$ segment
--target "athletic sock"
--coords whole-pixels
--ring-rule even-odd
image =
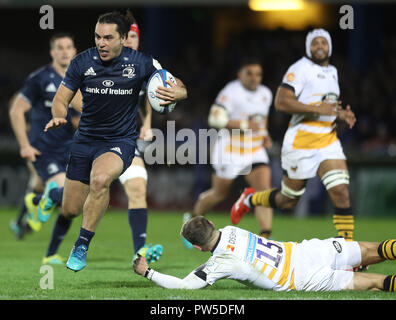
[[[64,187],[60,187],[58,188],[54,188],[50,190],[49,195],[49,196],[53,202],[57,205],[61,205],[62,204],[63,192]]]
[[[23,203],[21,204],[19,213],[17,218],[16,223],[18,226],[22,226],[24,222],[25,217],[27,213],[27,209],[25,204],[23,200]]]
[[[260,232],[260,236],[261,236],[268,239],[269,238],[270,238],[272,231],[273,230],[263,230],[261,231]]]
[[[250,198],[250,202],[251,206],[261,206],[273,208],[276,208],[275,200],[275,196],[278,191],[278,189],[274,188],[266,190],[257,192],[255,192]]]
[[[70,227],[72,222],[72,219],[68,219],[61,214],[59,214],[55,223],[54,226],[49,246],[47,250],[47,252],[46,257],[54,255],[58,250],[59,246],[64,238]]]
[[[396,292],[396,276],[393,276],[389,275],[384,279],[383,286],[383,290],[385,291],[392,292]]]
[[[43,195],[44,194],[36,194],[34,198],[33,197],[32,201],[34,205],[38,205]]]
[[[378,253],[381,258],[388,260],[396,260],[396,240],[394,239],[389,239],[391,240],[382,241],[378,247]]]
[[[88,249],[90,242],[95,234],[95,232],[92,232],[81,227],[79,236],[76,242],[75,243],[75,248],[76,248],[81,245],[83,245],[87,246]]]
[[[147,208],[141,208],[137,209],[128,209],[128,218],[132,233],[133,244],[134,248],[134,252],[136,253],[145,245],[147,228],[148,212]]]
[[[354,217],[352,213],[352,209],[350,207],[348,208],[336,208],[336,212],[333,216],[333,223],[337,231],[339,236],[342,236],[345,240],[349,241],[353,241],[354,235]]]

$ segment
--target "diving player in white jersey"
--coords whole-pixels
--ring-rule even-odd
[[[272,141],[267,130],[269,110],[272,103],[272,94],[269,88],[261,84],[263,70],[259,60],[249,59],[242,63],[238,72],[238,79],[229,82],[219,93],[211,108],[208,120],[209,125],[218,129],[226,128],[230,134],[223,135],[219,134],[211,152],[211,163],[215,171],[212,175],[212,185],[210,189],[200,194],[191,214],[193,216],[203,215],[228,197],[233,181],[239,176],[243,175],[247,183],[256,190],[264,190],[271,187],[271,171],[269,165],[269,158],[265,148],[271,147]],[[255,210],[260,229],[260,234],[266,237],[270,237],[272,224],[272,208],[258,207]],[[188,220],[190,214],[184,214],[184,221]],[[183,239],[185,246],[190,249],[192,247]]]
[[[278,291],[329,291],[352,290],[379,290],[396,292],[396,276],[368,273],[357,273],[352,271],[353,267],[362,264],[367,265],[396,259],[396,240],[388,240],[380,243],[348,241],[340,237],[321,240],[317,239],[305,240],[300,243],[292,242],[280,242],[269,240],[234,226],[228,226],[217,231],[213,224],[201,215],[191,219],[182,226],[181,235],[193,244],[195,248],[204,251],[211,251],[212,255],[209,260],[182,279],[156,271],[148,266],[145,257],[140,257],[134,261],[134,269],[136,273],[147,278],[162,287],[170,289],[200,289],[212,284],[221,279],[232,279],[264,289]]]
[[[348,240],[353,240],[354,232],[354,217],[349,196],[349,175],[345,156],[336,131],[336,120],[344,121],[351,129],[356,122],[356,118],[349,105],[344,110],[339,99],[340,93],[337,70],[329,61],[332,51],[332,45],[330,34],[322,29],[315,29],[306,36],[306,57],[301,58],[288,69],[278,90],[275,99],[275,106],[278,111],[289,113],[292,117],[284,138],[281,155],[282,167],[284,174],[280,190],[274,189],[267,190],[253,194],[253,190],[246,189],[231,210],[231,219],[238,223],[244,214],[257,205],[274,208],[287,209],[294,208],[305,191],[305,187],[307,180],[319,175],[335,208],[333,221],[338,234]]]

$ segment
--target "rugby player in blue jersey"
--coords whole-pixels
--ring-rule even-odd
[[[31,73],[13,100],[9,113],[12,127],[20,147],[20,156],[33,164],[34,169],[45,184],[45,197],[31,193],[26,196],[25,200],[27,208],[29,226],[36,231],[40,230],[42,222],[46,222],[57,205],[61,204],[68,155],[75,128],[77,127],[80,116],[79,112],[67,109],[65,114],[69,123],[60,130],[44,133],[43,129],[52,116],[51,111],[52,101],[70,63],[76,52],[72,35],[67,33],[58,33],[50,38],[50,54],[53,62]],[[61,226],[62,232],[66,232],[72,220],[66,219],[60,214],[55,224]],[[81,110],[81,94],[77,93],[70,105],[77,110]],[[58,262],[59,257],[49,252],[42,262]],[[28,132],[25,115],[30,112],[30,128]],[[47,199],[51,202],[49,210],[41,210],[46,209]]]
[[[143,84],[156,70],[161,68],[160,64],[150,56],[123,46],[130,26],[119,12],[111,12],[100,16],[95,27],[95,46],[79,54],[72,60],[64,78],[53,100],[52,113],[53,117],[43,130],[47,131],[69,124],[66,118],[68,106],[80,88],[83,98],[83,104],[80,122],[74,137],[67,168],[62,207],[64,216],[74,217],[83,212],[82,227],[66,264],[69,269],[79,271],[85,267],[88,248],[100,220],[108,206],[110,184],[122,174],[131,164],[139,134],[137,130],[137,104],[140,90]],[[187,98],[187,91],[181,81],[177,78],[177,86],[159,89],[157,95],[167,100],[164,105]]]

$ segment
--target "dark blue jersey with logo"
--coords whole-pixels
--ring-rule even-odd
[[[73,91],[80,89],[83,97],[83,108],[78,130],[75,135],[76,141],[90,141],[94,140],[109,141],[128,139],[136,140],[138,136],[137,127],[137,106],[140,90],[144,82],[148,80],[152,73],[161,68],[157,61],[145,54],[123,46],[121,54],[116,58],[108,62],[102,61],[95,46],[79,54],[72,60],[62,84]]]
[[[52,118],[51,108],[53,99],[62,80],[62,76],[57,73],[51,65],[47,65],[40,68],[29,75],[19,93],[24,98],[30,103],[32,107],[30,111],[30,129],[28,135],[30,144],[39,150],[44,152],[67,153],[73,138],[74,132],[71,120],[72,116],[77,116],[80,114],[70,107],[67,117],[68,124],[55,130],[43,131],[45,126]]]

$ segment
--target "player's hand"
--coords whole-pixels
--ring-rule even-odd
[[[44,130],[46,133],[48,130],[52,130],[67,124],[67,120],[63,118],[54,118],[50,120],[45,127]]]
[[[138,258],[134,260],[133,266],[134,272],[142,276],[144,276],[146,269],[147,271],[148,265],[148,264],[145,257],[138,255]]]
[[[350,105],[347,105],[345,110],[340,107],[338,109],[338,119],[345,121],[349,127],[351,129],[354,125],[356,121],[356,118],[354,112],[351,110]]]
[[[337,115],[338,110],[340,106],[341,102],[331,103],[326,102],[328,101],[323,101],[320,105],[315,108],[316,113],[317,113],[320,115],[325,115],[330,116]]]
[[[165,100],[165,101],[160,103],[160,105],[167,105],[174,102],[182,100],[187,98],[187,89],[183,86],[178,85],[169,80],[164,81],[171,87],[167,87],[159,86],[156,91],[156,94],[158,98]]]
[[[268,134],[267,136],[264,136],[263,141],[263,146],[266,148],[271,148],[273,143],[271,138]]]
[[[26,146],[25,146],[20,149],[20,154],[22,158],[25,158],[33,162],[37,161],[36,160],[36,156],[42,155],[41,154],[41,152],[32,146],[30,145]]]

